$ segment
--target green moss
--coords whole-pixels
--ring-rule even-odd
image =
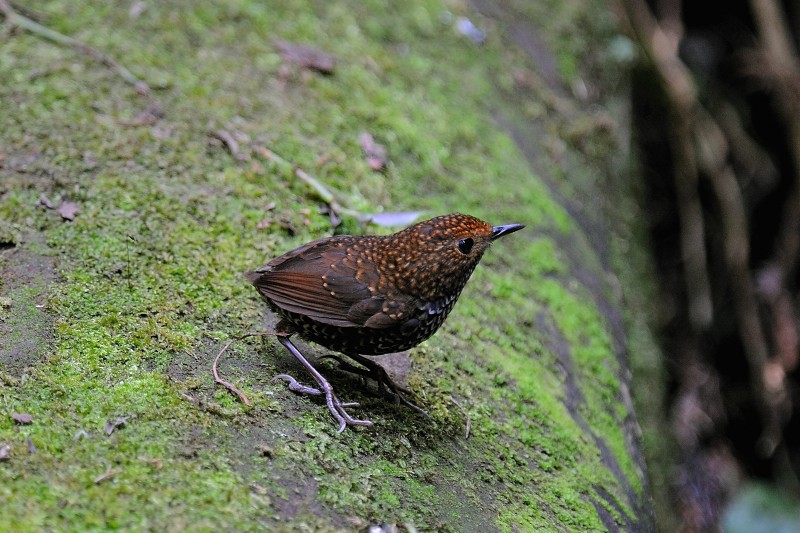
[[[0,43],[0,67],[13,83],[0,85],[0,97],[11,111],[0,115],[2,180],[12,186],[0,190],[0,231],[21,235],[41,231],[46,245],[24,244],[26,250],[56,256],[59,281],[47,294],[47,311],[55,318],[54,337],[33,367],[20,372],[0,390],[0,444],[12,444],[11,458],[0,471],[0,529],[258,529],[290,524],[294,530],[337,530],[374,522],[409,523],[422,530],[459,530],[459,520],[507,531],[561,525],[567,529],[602,529],[593,502],[599,501],[620,524],[631,516],[629,498],[581,423],[610,450],[629,485],[641,491],[622,432],[618,369],[601,315],[590,293],[569,279],[572,265],[557,243],[568,239],[589,256],[592,252],[568,212],[495,121],[498,91],[512,67],[534,68],[524,56],[510,51],[497,30],[478,48],[439,20],[447,5],[425,0],[411,5],[381,3],[244,2],[149,5],[134,19],[126,8],[100,2],[34,2],[27,7],[51,27],[102,48],[159,88],[147,99],[90,59],[22,32]],[[354,414],[371,417],[377,428],[337,433],[324,406],[286,391],[284,383],[269,381],[277,372],[298,371],[274,342],[249,340],[232,347],[220,370],[251,397],[251,408],[213,384],[209,371],[212,355],[234,334],[261,328],[263,307],[240,273],[292,247],[332,231],[307,186],[257,154],[265,146],[338,191],[346,204],[365,212],[412,210],[469,212],[497,223],[522,222],[530,227],[490,250],[442,332],[412,353],[411,385],[430,420],[364,392],[356,380],[324,367],[343,399],[360,402]],[[328,77],[282,66],[273,38],[317,44],[338,57],[336,73]],[[358,136],[367,130],[390,151],[386,172],[373,173],[363,159]],[[572,411],[567,407],[566,374],[550,334],[563,337],[583,401]],[[72,223],[35,205],[42,192],[79,203],[81,211]],[[222,128],[237,133],[245,160],[236,160],[207,133]],[[577,3],[561,8],[548,42],[563,43]],[[571,48],[563,48],[561,74],[570,79],[581,66]],[[163,116],[153,125],[125,126],[154,104]],[[35,423],[18,427],[6,413],[29,412]],[[594,491],[598,485],[613,496],[615,505],[603,504]],[[120,417],[128,420],[108,436],[103,427]],[[468,415],[472,437],[462,438]],[[348,231],[365,229],[347,219]]]

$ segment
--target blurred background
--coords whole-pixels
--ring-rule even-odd
[[[798,414],[798,254],[800,250],[800,66],[798,60],[799,2],[771,0],[684,2],[677,0],[624,0],[620,5],[622,23],[641,53],[633,71],[632,96],[633,138],[643,180],[645,207],[660,296],[657,307],[658,325],[668,378],[664,409],[672,430],[661,445],[671,454],[667,490],[674,515],[662,512],[661,527],[693,531],[798,531],[798,474],[800,470],[800,418]]]

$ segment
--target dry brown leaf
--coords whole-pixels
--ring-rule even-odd
[[[387,161],[387,151],[385,147],[375,141],[371,134],[365,132],[360,135],[360,143],[363,150],[369,166],[374,170],[379,171],[385,168]]]
[[[109,468],[107,471],[101,474],[94,479],[94,484],[99,484],[110,479],[111,479],[121,472],[121,470]]]
[[[39,199],[39,204],[49,209],[57,211],[63,219],[73,221],[80,210],[78,203],[68,201],[63,201],[59,203],[56,203],[51,200],[43,193],[41,193]]]
[[[58,206],[57,211],[63,219],[73,221],[80,210],[80,209],[77,203],[69,201],[64,201]]]
[[[27,425],[32,423],[33,419],[31,415],[27,413],[12,413],[11,417],[17,424]]]
[[[125,425],[129,419],[136,418],[136,414],[124,417],[118,417],[113,421],[109,421],[104,425],[104,430],[107,435],[111,435],[117,428]]]
[[[335,57],[322,51],[317,48],[282,40],[276,40],[275,44],[282,58],[285,62],[294,64],[298,66],[319,72],[327,75],[333,73],[335,66]]]

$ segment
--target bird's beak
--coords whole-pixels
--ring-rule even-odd
[[[512,233],[521,229],[526,226],[523,224],[510,224],[508,225],[498,226],[494,226],[492,230],[491,241],[495,240],[500,237]]]

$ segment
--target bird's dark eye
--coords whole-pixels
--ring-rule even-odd
[[[458,240],[458,247],[461,252],[466,255],[470,252],[473,246],[474,242],[472,238],[466,238]]]

